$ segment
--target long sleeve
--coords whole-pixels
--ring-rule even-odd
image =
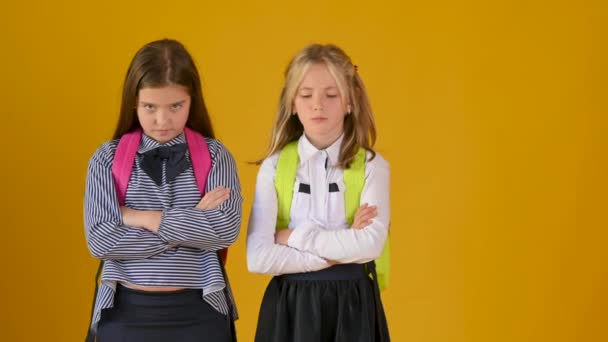
[[[378,154],[375,159],[366,163],[365,183],[360,202],[362,204],[376,205],[378,209],[378,215],[371,224],[362,229],[341,229],[333,228],[325,229],[320,227],[311,220],[304,221],[295,228],[288,241],[288,245],[301,251],[308,252],[323,258],[337,261],[343,263],[364,263],[379,257],[386,241],[390,220],[390,193],[389,168],[388,163]]]
[[[160,224],[158,235],[163,242],[213,251],[228,247],[236,241],[240,230],[242,203],[241,188],[234,159],[225,147],[217,141],[210,149],[212,161],[212,166],[207,180],[206,191],[209,191],[219,186],[223,186],[231,189],[229,199],[222,203],[217,209],[209,210],[202,210],[195,208],[172,208],[163,211],[163,217]]]
[[[330,266],[324,259],[310,253],[305,252],[286,246],[275,244],[275,238],[277,210],[277,196],[274,184],[274,177],[276,170],[276,155],[265,160],[262,164],[258,173],[254,200],[249,221],[247,244],[247,258],[249,272],[277,275],[282,274],[316,271]]]
[[[87,178],[85,196],[85,232],[89,248],[93,256],[105,260],[99,292],[96,301],[93,319],[93,328],[99,320],[101,310],[112,307],[114,298],[114,284],[124,281],[141,286],[164,287],[178,287],[202,290],[202,299],[220,313],[228,315],[229,302],[233,302],[230,290],[228,296],[217,289],[228,285],[224,279],[220,262],[215,252],[204,248],[218,249],[229,244],[236,239],[240,228],[240,211],[241,206],[240,187],[233,159],[221,144],[213,138],[204,138],[208,145],[212,163],[206,186],[207,190],[223,185],[232,188],[231,198],[217,209],[205,212],[194,209],[201,199],[193,168],[189,166],[170,182],[166,182],[166,163],[163,167],[163,182],[159,185],[141,168],[142,154],[162,145],[169,146],[186,143],[185,135],[181,134],[164,145],[143,134],[131,172],[124,205],[135,210],[162,212],[160,235],[141,228],[125,226],[117,197],[111,169],[118,140],[105,143],[91,158]]]
[[[114,151],[110,143],[106,143],[96,151],[90,160],[87,173],[84,204],[85,233],[89,250],[94,257],[105,260],[115,260],[144,259],[164,252],[168,247],[167,243],[162,240],[155,234],[144,229],[125,226],[123,222],[117,197],[111,169]]]

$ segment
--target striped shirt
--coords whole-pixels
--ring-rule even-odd
[[[125,206],[133,209],[163,211],[158,233],[139,228],[127,226],[123,222],[112,174],[112,163],[119,140],[107,141],[93,155],[89,162],[84,203],[85,231],[89,250],[94,257],[105,261],[99,289],[95,303],[92,328],[96,329],[101,310],[112,307],[117,282],[124,281],[143,286],[162,286],[201,289],[204,300],[221,313],[229,314],[228,302],[235,304],[228,285],[228,299],[224,293],[225,283],[216,251],[229,246],[236,241],[240,229],[242,200],[241,190],[234,159],[225,147],[217,140],[205,137],[209,150],[212,163],[206,185],[206,192],[220,186],[231,188],[230,197],[216,209],[202,210],[195,208],[201,198],[191,165],[170,183],[165,182],[165,164],[163,163],[162,182],[159,187],[140,167],[142,154],[160,146],[171,146],[185,142],[184,133],[162,145],[144,134],[140,143],[126,193]],[[189,153],[185,152],[189,162]],[[238,316],[234,310],[234,319]]]

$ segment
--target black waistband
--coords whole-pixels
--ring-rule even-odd
[[[202,296],[202,290],[198,289],[186,289],[174,291],[144,291],[130,288],[118,283],[114,299],[115,304],[120,303],[126,305],[148,305],[152,304],[157,305],[178,305],[187,304],[201,300]]]
[[[368,276],[365,264],[339,264],[322,270],[311,272],[288,274],[281,275],[280,278],[287,280],[348,280],[363,279]]]

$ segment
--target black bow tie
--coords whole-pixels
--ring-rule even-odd
[[[187,149],[187,145],[184,143],[167,147],[163,146],[153,149],[142,154],[143,157],[140,164],[141,169],[159,186],[162,184],[162,168],[163,160],[166,160],[166,182],[169,183],[185,170],[187,169],[190,164],[185,156]]]

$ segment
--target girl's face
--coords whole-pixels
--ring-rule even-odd
[[[346,112],[346,106],[339,91],[336,81],[325,64],[313,64],[304,76],[298,88],[294,101],[294,107],[299,119],[303,126],[305,134],[312,144],[319,149],[323,149],[329,146],[342,134],[343,130],[344,117]]]
[[[158,142],[162,144],[167,142],[181,134],[185,127],[189,114],[191,99],[186,88],[178,85],[169,85],[164,87],[154,88],[143,88],[139,90],[137,101],[137,115],[144,133]]]

